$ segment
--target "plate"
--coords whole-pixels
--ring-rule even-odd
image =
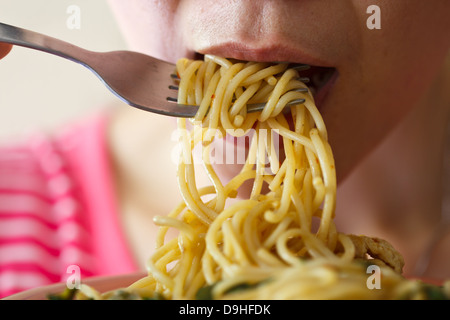
[[[83,283],[93,287],[93,288],[102,293],[108,291],[126,287],[147,275],[145,272],[138,272],[136,273],[113,276],[106,276],[86,278],[82,280]],[[48,300],[47,295],[62,292],[66,287],[66,283],[57,283],[50,285],[31,289],[5,297],[1,300]],[[409,278],[409,280],[418,280],[433,285],[439,286],[443,284],[443,281],[430,279],[416,278],[415,279]]]
[[[93,287],[100,292],[104,292],[120,288],[126,287],[145,276],[145,272],[139,272],[130,274],[114,276],[103,276],[86,278],[81,281],[83,283]],[[27,290],[5,297],[1,300],[47,300],[47,295],[62,292],[66,287],[66,282],[62,283],[57,283],[50,285]]]

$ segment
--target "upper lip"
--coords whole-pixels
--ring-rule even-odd
[[[312,66],[329,67],[334,67],[330,62],[313,55],[300,48],[296,48],[283,44],[270,44],[256,47],[237,42],[227,42],[211,46],[198,51],[200,54],[210,54],[220,56],[225,58],[229,58],[247,61],[266,62],[286,62],[307,64]]]

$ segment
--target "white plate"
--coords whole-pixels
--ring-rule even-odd
[[[83,283],[91,286],[100,292],[104,292],[120,288],[126,287],[145,276],[145,273],[140,272],[131,274],[115,276],[106,276],[87,278],[81,281]],[[27,290],[5,297],[1,300],[47,300],[47,295],[62,292],[66,287],[66,283],[56,283],[51,285]]]

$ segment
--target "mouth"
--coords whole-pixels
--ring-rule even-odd
[[[263,60],[259,57],[237,55],[224,55],[223,53],[214,51],[212,54],[236,60],[253,61],[267,61],[276,63],[277,61],[290,62],[294,65],[302,64],[306,64],[310,66],[308,69],[299,71],[299,77],[308,79],[305,82],[313,96],[315,104],[319,111],[322,112],[323,107],[326,103],[326,99],[339,76],[337,68],[329,66],[323,66],[329,64],[317,60],[305,58],[303,63],[300,58],[294,57],[293,55],[283,56],[265,56]],[[243,137],[238,138],[227,134],[225,139],[227,143],[231,144],[237,147],[238,143],[243,141],[245,142],[247,138]],[[294,128],[293,120],[289,112],[287,112],[286,117],[290,128],[293,130]],[[196,52],[194,52],[194,60],[204,60],[204,54]],[[283,145],[282,140],[279,136],[280,155],[283,155]],[[246,153],[248,150],[248,144],[244,144],[244,149]],[[314,65],[310,62],[319,63],[322,65]],[[290,59],[283,59],[285,58],[292,58]]]
[[[299,71],[300,77],[309,79],[305,83],[308,87],[313,95],[316,106],[320,110],[336,81],[339,76],[338,70],[334,67],[328,66],[323,66],[327,64],[316,60],[304,58],[305,61],[300,61],[300,59],[284,59],[285,56],[270,56],[271,60],[263,59],[259,56],[257,58],[250,57],[254,59],[245,59],[241,56],[237,57],[229,56],[227,54],[226,58],[251,61],[264,61],[274,62],[278,61],[291,62],[294,64],[305,64],[310,66],[310,69]],[[196,52],[194,58],[198,60],[204,60],[204,54]],[[214,51],[212,54],[221,55]],[[315,62],[322,64],[314,65]],[[293,55],[288,55],[287,58]],[[313,63],[309,62],[313,60]]]
[[[302,77],[306,77],[311,80],[306,84],[309,88],[314,98],[317,108],[320,110],[325,101],[325,100],[336,81],[339,75],[337,69],[332,67],[325,67],[311,66],[311,68],[302,72]]]

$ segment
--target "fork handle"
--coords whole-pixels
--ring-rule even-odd
[[[41,51],[65,58],[89,67],[89,58],[92,52],[58,39],[32,31],[6,24],[0,22],[0,42],[8,43]]]

